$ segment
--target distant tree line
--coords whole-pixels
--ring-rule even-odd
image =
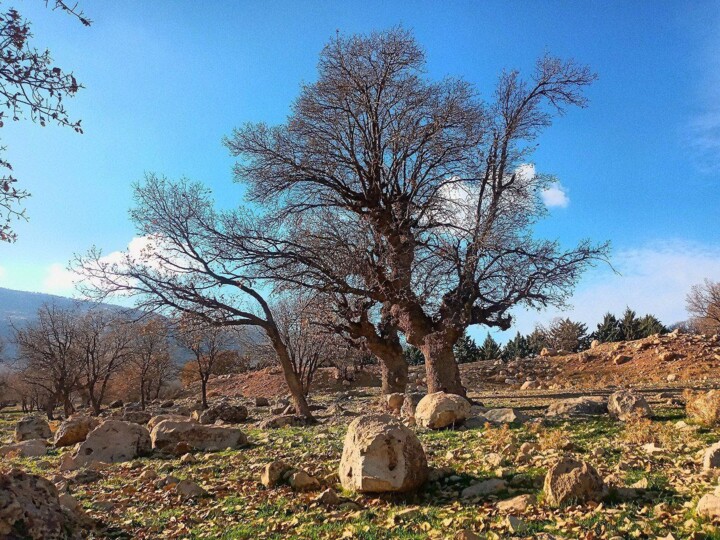
[[[589,348],[592,341],[596,340],[601,343],[640,339],[654,335],[668,332],[668,328],[663,325],[658,318],[650,314],[639,318],[634,310],[627,308],[620,318],[610,313],[606,313],[594,332],[589,332],[586,324],[566,318],[557,318],[546,327],[539,325],[528,335],[524,335],[519,332],[502,347],[489,333],[479,346],[467,332],[455,343],[454,351],[458,364],[495,359],[509,360],[537,356],[544,348],[571,353],[579,352]],[[409,364],[414,365],[422,364],[423,358],[417,349],[411,346],[405,346],[405,355]]]
[[[10,370],[0,378],[0,397],[17,400],[24,410],[44,410],[51,419],[58,406],[67,417],[79,406],[88,407],[96,414],[112,399],[119,397],[139,402],[143,410],[150,401],[169,395],[178,390],[177,382],[189,388],[196,383],[203,408],[208,408],[208,383],[213,376],[237,373],[276,364],[275,348],[266,336],[237,328],[209,323],[202,318],[184,312],[168,318],[98,306],[91,308],[62,308],[52,305],[43,305],[34,320],[13,326],[13,341],[18,353],[14,359],[3,355],[3,348],[0,342],[0,361]],[[308,395],[316,373],[320,367],[335,367],[342,379],[350,379],[357,370],[374,361],[373,356],[349,343],[338,334],[328,329],[323,316],[323,308],[313,296],[301,295],[272,304],[274,323],[286,347],[289,366],[300,384],[303,397]],[[191,358],[181,368],[172,358],[182,351]]]

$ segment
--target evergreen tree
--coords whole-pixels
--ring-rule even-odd
[[[486,360],[491,360],[500,358],[501,354],[501,348],[499,344],[492,338],[492,336],[488,333],[484,341],[479,350],[479,355],[481,359]]]
[[[597,340],[603,343],[620,341],[622,338],[622,331],[620,325],[620,323],[614,315],[608,312],[604,316],[602,322],[598,324],[595,332],[593,333],[592,338]]]
[[[409,365],[420,365],[424,364],[424,357],[422,353],[418,348],[411,345],[407,345],[404,349],[403,353],[406,360]]]
[[[589,337],[587,333],[587,326],[580,322],[573,321],[568,318],[554,320],[547,332],[547,339],[552,348],[558,351],[577,352],[587,349],[589,345]]]
[[[478,361],[480,358],[480,353],[479,348],[473,339],[465,332],[461,338],[457,342],[454,347],[454,352],[457,363],[468,363]]]
[[[540,326],[537,326],[532,333],[527,336],[526,340],[529,352],[529,354],[538,355],[543,348],[549,347],[549,345],[545,329]]]
[[[636,312],[627,307],[620,322],[620,326],[622,333],[622,339],[626,341],[636,340],[641,338],[640,320],[636,317]]]
[[[517,332],[516,336],[511,340],[508,341],[503,350],[502,354],[502,358],[507,361],[517,358],[527,358],[532,352],[526,337]]]
[[[668,329],[662,324],[660,320],[651,314],[647,314],[639,320],[640,337],[648,337],[655,334],[667,333]]]

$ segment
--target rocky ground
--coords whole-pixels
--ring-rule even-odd
[[[283,404],[272,398],[270,406],[257,406],[254,398],[235,398],[232,403],[246,405],[248,416],[216,421],[218,426],[244,433],[235,450],[203,451],[177,444],[114,464],[97,463],[69,464],[74,446],[0,450],[0,475],[18,469],[50,479],[83,537],[98,538],[223,538],[227,539],[342,538],[374,539],[387,538],[578,538],[589,539],[662,538],[720,538],[713,520],[720,516],[720,500],[713,497],[720,473],[720,450],[710,448],[720,440],[720,428],[703,426],[687,416],[681,388],[693,376],[700,386],[713,386],[713,377],[691,364],[713,365],[718,341],[673,337],[654,345],[601,346],[591,361],[575,355],[537,360],[567,366],[565,373],[571,378],[578,372],[593,373],[602,353],[609,382],[633,365],[641,371],[651,362],[650,357],[683,347],[684,357],[664,359],[666,370],[647,375],[647,383],[635,392],[652,409],[652,418],[617,419],[606,411],[608,397],[620,380],[589,390],[560,388],[559,377],[539,383],[547,389],[519,390],[520,379],[540,380],[539,374],[518,363],[498,377],[517,380],[470,386],[473,405],[464,424],[441,429],[412,426],[428,458],[429,478],[422,488],[411,493],[362,494],[344,489],[337,476],[348,424],[362,414],[389,411],[376,386],[320,392],[313,396],[319,425],[275,427],[265,421],[282,413]],[[558,505],[556,489],[546,482],[569,457],[590,468],[592,488],[582,484]],[[0,413],[0,445],[10,445],[22,413],[7,410]],[[197,406],[192,399],[151,405],[152,414],[187,414]],[[144,425],[148,416],[132,407],[108,411],[114,418]],[[292,472],[267,482],[268,465],[282,460]],[[0,538],[21,538],[3,533],[3,493],[0,489]],[[40,429],[39,437],[57,440],[59,423],[51,423],[52,435]],[[614,355],[632,352],[631,359],[614,365]],[[638,376],[623,380],[637,386],[643,379]],[[595,396],[595,401],[570,401],[582,396]],[[672,372],[679,377],[669,385],[666,376]],[[694,346],[699,353],[691,358],[687,351]],[[137,439],[134,449],[150,443]],[[493,366],[474,366],[477,373]],[[20,457],[24,451],[37,457]]]
[[[500,391],[520,389],[524,384],[531,389],[561,390],[604,389],[622,386],[657,387],[667,386],[679,388],[720,383],[720,338],[714,336],[667,334],[634,341],[602,344],[590,350],[579,353],[520,359],[507,362],[495,360],[462,364],[460,368],[464,384],[473,391]],[[252,396],[276,397],[285,393],[283,376],[279,368],[267,368],[250,374],[224,376],[210,381],[209,390],[212,395],[233,397]],[[314,386],[318,392],[341,392],[349,388],[366,388],[380,385],[379,368],[371,366],[356,374],[355,380],[343,382],[335,377],[333,368],[321,368],[316,375]],[[410,371],[412,384],[423,390],[424,366],[411,366]]]

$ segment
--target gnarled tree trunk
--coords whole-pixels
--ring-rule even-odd
[[[426,336],[419,347],[425,358],[427,385],[428,393],[443,391],[448,393],[466,396],[466,390],[461,382],[460,373],[454,354],[453,348],[457,338],[453,333],[443,332],[434,332]]]
[[[399,354],[395,351],[391,354],[378,357],[381,365],[382,385],[381,383],[382,394],[401,393],[405,393],[408,381],[408,365],[406,361],[401,348]]]
[[[265,327],[266,331],[276,353],[284,375],[285,380],[291,395],[291,399],[297,415],[304,418],[309,422],[313,422],[314,418],[312,414],[304,392],[303,386],[298,375],[295,371],[289,354],[286,347],[277,331],[271,328]]]

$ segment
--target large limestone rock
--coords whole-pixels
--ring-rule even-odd
[[[237,404],[233,404],[223,401],[205,410],[200,410],[193,413],[192,418],[202,424],[212,424],[219,420],[229,423],[239,423],[247,419],[248,415],[248,411],[245,406]]]
[[[150,434],[146,428],[137,424],[115,420],[106,420],[89,433],[85,441],[80,444],[75,455],[67,457],[61,466],[65,471],[85,466],[93,462],[114,463],[126,461],[151,453]]]
[[[552,506],[559,506],[572,502],[582,503],[602,496],[604,487],[603,480],[590,464],[569,458],[564,458],[550,467],[544,481],[544,491],[547,502]]]
[[[48,422],[43,418],[36,416],[26,416],[19,421],[16,426],[14,436],[16,442],[20,442],[35,439],[49,439],[52,435]]]
[[[45,440],[41,439],[32,439],[7,445],[0,447],[0,457],[4,457],[10,455],[15,455],[22,458],[45,456],[47,449],[47,444]]]
[[[237,428],[221,426],[204,425],[188,421],[163,420],[154,427],[151,434],[152,447],[156,449],[173,451],[179,445],[188,445],[192,450],[207,451],[219,451],[231,448],[239,448],[247,443],[247,438],[243,432]]]
[[[151,417],[147,424],[147,429],[152,432],[152,431],[156,425],[165,420],[169,420],[185,422],[190,421],[195,422],[188,416],[184,416],[176,414],[162,414]]]
[[[406,492],[419,488],[428,478],[428,468],[425,453],[420,442],[414,432],[389,415],[368,415],[357,418],[350,424],[345,438],[343,452],[339,469],[339,475],[342,486],[348,490],[362,492]]]
[[[560,401],[554,403],[549,406],[546,412],[546,416],[554,417],[555,416],[599,416],[607,413],[607,402],[604,398],[600,397],[583,396],[578,398],[573,398]]]
[[[453,394],[448,394],[444,392],[437,392],[424,396],[417,405],[415,412],[415,421],[419,426],[431,429],[441,429],[450,426],[462,424],[470,413],[470,404],[467,399],[461,396]]]
[[[650,418],[652,415],[652,411],[644,397],[632,391],[623,390],[613,393],[610,397],[608,403],[608,411],[612,417],[622,421],[626,421],[641,418]]]
[[[56,488],[51,482],[39,476],[31,475],[19,470],[14,470],[0,476],[0,539],[8,540],[19,539],[46,540],[73,540],[81,538],[78,525],[70,512],[63,510]]]
[[[100,421],[98,418],[82,416],[78,416],[64,421],[59,427],[54,436],[54,443],[55,447],[64,447],[73,445],[82,442],[86,439],[89,432],[99,425]]]
[[[152,417],[152,415],[149,411],[137,410],[126,410],[122,416],[122,421],[143,425],[147,424]]]
[[[415,414],[416,408],[419,403],[425,395],[416,391],[415,393],[411,393],[405,394],[403,404],[401,408],[401,417],[411,422],[415,422]]]

